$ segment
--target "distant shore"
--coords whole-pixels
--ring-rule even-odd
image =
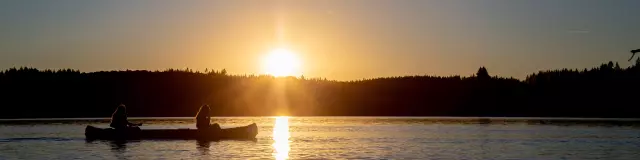
[[[248,76],[228,75],[224,70],[218,71],[196,72],[189,70],[143,71],[113,71],[84,73],[77,70],[40,70],[33,68],[13,68],[0,72],[0,108],[4,109],[0,114],[0,118],[4,119],[45,117],[50,118],[77,117],[109,117],[117,105],[123,104],[127,105],[129,117],[189,117],[194,116],[199,106],[206,104],[212,106],[211,116],[258,116],[281,115],[304,116],[417,116],[486,117],[551,117],[640,118],[637,111],[640,82],[640,61],[631,67],[623,68],[612,62],[591,69],[577,70],[564,69],[535,73],[522,80],[492,76],[487,68],[481,67],[475,75],[470,77],[452,76],[445,77],[431,76],[409,76],[380,78],[351,81],[336,81],[298,77]]]

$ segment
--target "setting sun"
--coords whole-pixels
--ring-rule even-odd
[[[266,74],[272,75],[277,77],[286,76],[295,76],[300,74],[300,70],[301,64],[300,60],[297,55],[289,50],[281,48],[272,50],[263,60],[262,68]]]

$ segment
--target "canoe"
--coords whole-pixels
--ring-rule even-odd
[[[88,125],[85,130],[85,135],[87,140],[132,140],[155,139],[165,139],[169,140],[173,139],[178,140],[215,140],[234,139],[249,140],[254,139],[258,132],[257,125],[255,123],[241,127],[221,129],[210,129],[206,130],[190,129],[138,129],[117,130],[110,128],[100,128]]]

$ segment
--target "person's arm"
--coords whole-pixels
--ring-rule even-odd
[[[127,126],[131,127],[142,126],[142,123],[139,123],[137,124],[129,122],[128,119],[127,120],[125,116],[125,121],[127,125]]]
[[[130,127],[142,126],[142,123],[136,123],[138,124],[134,123],[127,122]]]

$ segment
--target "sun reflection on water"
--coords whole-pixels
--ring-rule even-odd
[[[289,117],[276,117],[275,120],[275,124],[273,130],[273,138],[274,142],[273,145],[275,153],[274,154],[275,159],[280,160],[288,159],[288,155],[290,150],[289,140],[290,136],[289,129]]]

